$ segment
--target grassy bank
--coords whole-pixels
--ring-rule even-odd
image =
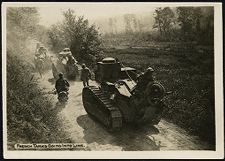
[[[32,74],[32,66],[31,66],[19,58],[12,55],[15,55],[9,51],[7,53],[7,126],[8,148],[12,150],[15,143],[45,143],[64,142],[63,138],[65,138],[63,133],[59,130],[61,125],[60,124],[60,120],[58,120],[56,113],[51,109],[53,106],[52,102],[46,96],[38,86],[37,82]]]
[[[204,47],[189,43],[184,44],[172,43],[160,43],[145,47],[132,47],[124,48],[120,47],[116,48],[105,48],[104,54],[107,56],[117,57],[124,65],[134,67],[141,71],[150,66],[155,70],[157,80],[163,84],[168,91],[174,91],[171,95],[166,97],[165,101],[168,106],[164,111],[163,117],[167,120],[172,122],[186,129],[191,133],[199,136],[203,139],[213,144],[215,139],[215,127],[214,112],[215,108],[214,103],[214,63],[212,47]]]
[[[38,40],[36,41],[47,40],[46,34],[47,30],[38,24],[39,20],[39,16],[38,9],[33,7],[7,7],[7,43],[6,41],[7,48],[7,62],[6,66],[7,80],[7,108],[6,106],[7,114],[7,140],[8,148],[14,150],[14,143],[45,143],[64,142],[64,134],[60,130],[60,120],[58,120],[56,111],[51,109],[53,106],[52,102],[46,96],[39,87],[32,73],[34,72],[34,54],[36,43],[32,45],[31,40]]]

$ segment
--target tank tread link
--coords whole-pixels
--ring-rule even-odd
[[[84,106],[88,114],[98,119],[108,130],[112,131],[116,131],[121,129],[122,127],[122,115],[118,107],[116,107],[110,99],[101,91],[102,90],[95,86],[88,86],[90,87],[85,87],[82,94]],[[84,100],[89,100],[88,102]]]

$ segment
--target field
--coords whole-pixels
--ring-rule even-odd
[[[130,66],[136,68],[139,72],[143,72],[150,65],[155,71],[156,80],[162,83],[165,87],[167,91],[172,91],[173,93],[165,98],[165,100],[168,106],[164,111],[163,117],[168,121],[170,121],[186,129],[191,133],[199,136],[203,139],[213,143],[215,138],[214,103],[214,54],[212,46],[199,46],[193,43],[149,43],[144,46],[113,46],[115,47],[105,45],[104,52],[104,56],[109,56],[118,58],[125,66]]]

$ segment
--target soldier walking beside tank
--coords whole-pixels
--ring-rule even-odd
[[[89,68],[85,66],[87,65],[83,64],[82,65],[81,75],[81,79],[83,82],[83,83],[84,88],[85,86],[89,86],[89,80],[91,76],[91,73]]]

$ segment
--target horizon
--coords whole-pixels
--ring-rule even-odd
[[[93,23],[101,19],[106,19],[112,17],[121,16],[125,14],[139,14],[150,13],[154,11],[156,7],[150,6],[149,5],[137,4],[133,5],[133,4],[128,5],[126,4],[98,4],[91,4],[93,5],[87,4],[77,4],[69,7],[67,6],[61,7],[57,6],[51,7],[46,6],[42,7],[39,6],[38,9],[40,16],[40,24],[45,26],[48,27],[62,20],[63,18],[62,12],[68,9],[70,9],[74,10],[77,15],[80,16],[85,16],[83,17],[89,20],[89,22]]]

